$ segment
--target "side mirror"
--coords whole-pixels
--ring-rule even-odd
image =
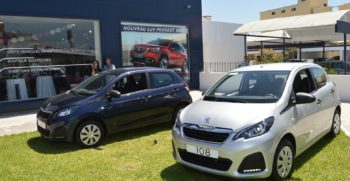
[[[296,104],[304,104],[313,103],[316,99],[317,98],[313,95],[312,94],[299,92],[299,93],[296,94]]]
[[[115,98],[119,98],[121,95],[121,93],[120,92],[115,90],[112,90],[106,94],[106,97],[109,99]]]
[[[177,51],[176,48],[170,48],[170,51],[174,52]]]

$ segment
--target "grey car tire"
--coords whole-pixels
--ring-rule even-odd
[[[341,115],[339,110],[336,110],[333,117],[332,122],[332,126],[330,131],[329,134],[330,137],[335,137],[340,134],[341,128]]]
[[[294,170],[295,160],[295,150],[293,144],[287,139],[283,139],[278,146],[275,153],[271,178],[276,181],[286,180],[286,179],[290,178]]]

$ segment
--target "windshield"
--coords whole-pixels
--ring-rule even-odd
[[[168,46],[169,45],[171,41],[170,40],[160,39],[156,39],[158,40],[154,40],[147,43],[150,44],[164,46]]]
[[[91,77],[81,83],[71,90],[73,92],[78,94],[89,95],[93,95],[100,91],[103,88],[112,80],[117,76],[113,74],[98,74],[96,75]]]
[[[248,71],[244,72],[240,72],[232,73],[223,78],[222,80],[206,93],[204,100],[213,101],[240,102],[241,103],[270,103],[277,102],[281,96],[285,87],[285,83],[289,75],[289,71]]]

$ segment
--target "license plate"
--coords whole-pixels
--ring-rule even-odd
[[[144,57],[143,54],[134,54],[133,57],[136,58],[143,58]]]
[[[46,123],[42,122],[44,121],[38,120],[37,121],[38,126],[44,129],[46,129]]]
[[[219,154],[218,151],[210,149],[200,146],[187,145],[186,148],[187,152],[188,152],[199,155],[212,158],[217,159],[219,158]]]

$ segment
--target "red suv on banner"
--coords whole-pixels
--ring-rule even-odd
[[[148,42],[147,44],[138,44],[134,45],[132,50],[130,52],[130,58],[132,63],[136,66],[155,66],[159,67],[164,68],[178,67],[182,69],[182,72],[187,72],[187,62],[188,56],[186,50],[182,44],[173,40],[162,39],[159,39]]]

